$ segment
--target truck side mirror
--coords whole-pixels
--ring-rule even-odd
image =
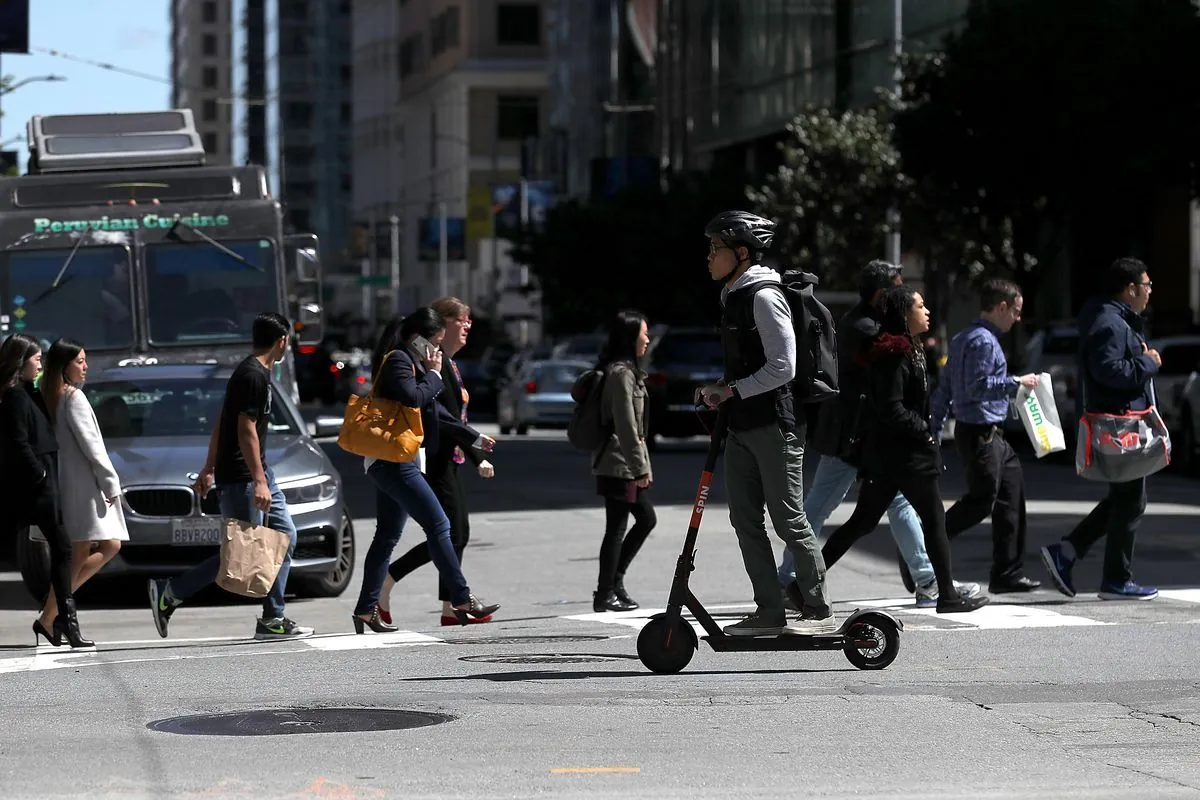
[[[297,343],[301,345],[319,345],[323,338],[323,313],[321,305],[315,302],[301,302],[298,306],[298,314],[294,325]]]

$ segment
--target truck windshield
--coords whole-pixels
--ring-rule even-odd
[[[90,350],[129,348],[133,342],[129,250],[118,246],[92,246],[84,244],[77,251],[57,290],[47,293],[70,253],[72,248],[50,249],[14,249],[3,253],[0,262],[0,317],[10,332],[23,332],[47,343],[64,336],[77,340]]]
[[[155,345],[218,343],[250,341],[253,318],[260,312],[278,310],[274,245],[266,239],[242,240],[221,239],[222,244],[250,263],[245,265],[205,241],[149,244],[145,250],[149,338]]]

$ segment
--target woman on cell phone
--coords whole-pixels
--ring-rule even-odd
[[[411,516],[426,533],[428,550],[450,595],[450,611],[460,624],[468,624],[472,597],[452,543],[450,521],[416,461],[392,462],[367,458],[366,473],[376,487],[377,528],[365,559],[362,588],[352,619],[357,633],[363,633],[365,626],[378,633],[397,630],[381,620],[378,603],[391,555],[399,540],[406,520]],[[428,453],[438,450],[441,435],[447,435],[462,447],[474,447],[490,453],[496,441],[484,436],[452,416],[435,398],[444,388],[441,344],[446,328],[442,315],[432,308],[422,307],[403,319],[394,320],[386,326],[375,347],[372,362],[375,395],[420,410],[424,435],[423,446]]]
[[[907,284],[887,289],[880,302],[880,333],[860,356],[868,368],[868,389],[864,415],[867,420],[862,450],[861,487],[852,517],[829,537],[821,552],[828,569],[860,538],[875,530],[897,492],[902,493],[920,517],[930,560],[938,585],[937,613],[968,613],[988,603],[987,596],[962,596],[953,581],[949,540],[945,528],[945,512],[938,484],[942,470],[940,448],[932,436],[930,422],[930,388],[924,350],[918,338],[930,328],[930,315],[920,294]]]
[[[459,564],[470,537],[469,517],[466,505],[466,496],[458,468],[469,460],[481,477],[486,479],[495,476],[492,464],[476,449],[459,447],[450,435],[439,437],[440,443],[436,450],[426,449],[425,476],[451,523],[451,538]],[[440,345],[444,358],[442,376],[445,387],[436,400],[454,417],[466,425],[469,395],[453,358],[466,344],[471,325],[470,308],[457,297],[443,297],[431,304],[445,322],[446,330]],[[390,594],[395,585],[410,573],[431,561],[430,547],[424,543],[416,545],[390,565],[378,605],[380,616],[383,622],[390,624]],[[489,622],[500,604],[482,602],[472,594],[470,614],[472,624]],[[451,605],[449,587],[439,579],[439,598],[442,602],[441,625],[454,625],[456,621]]]

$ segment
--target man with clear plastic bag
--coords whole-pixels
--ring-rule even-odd
[[[1149,347],[1143,335],[1143,316],[1153,289],[1145,264],[1134,258],[1121,258],[1112,263],[1102,277],[1104,295],[1087,302],[1079,317],[1080,346],[1078,355],[1080,388],[1075,415],[1081,420],[1091,413],[1119,415],[1153,410],[1153,380],[1162,364],[1161,354]],[[1074,598],[1073,566],[1099,539],[1107,537],[1099,598],[1105,600],[1152,600],[1159,594],[1156,588],[1138,585],[1132,578],[1132,559],[1136,533],[1146,507],[1145,476],[1129,480],[1108,482],[1108,495],[1060,542],[1041,548],[1042,559],[1059,592]]]

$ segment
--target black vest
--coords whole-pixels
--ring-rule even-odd
[[[724,378],[727,384],[752,375],[767,363],[762,341],[755,322],[753,312],[753,299],[758,290],[773,291],[759,284],[753,284],[729,293],[722,312],[722,335],[724,363]],[[728,425],[731,430],[750,430],[772,424],[778,424],[785,430],[794,430],[796,426],[791,382],[775,390],[745,398],[735,396],[729,399]]]

